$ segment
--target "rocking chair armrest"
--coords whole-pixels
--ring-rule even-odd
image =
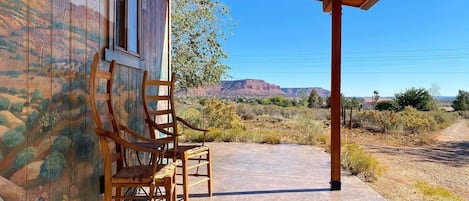
[[[97,128],[96,130],[96,134],[102,137],[110,138],[112,140],[116,143],[126,148],[141,152],[145,152],[158,155],[164,153],[165,150],[155,149],[155,147],[141,146],[136,143],[134,144],[124,139],[115,133],[102,129]]]
[[[161,139],[155,139],[143,136],[135,131],[125,126],[121,125],[119,125],[119,129],[123,131],[125,131],[125,133],[129,134],[139,140],[144,141],[143,143],[149,143],[164,144],[168,143],[168,142],[160,140]]]
[[[200,131],[203,132],[208,132],[208,130],[206,129],[199,128],[191,124],[185,120],[180,117],[176,116],[176,120],[180,122],[186,126],[194,130]]]
[[[163,128],[155,122],[151,120],[145,119],[147,120],[145,120],[148,125],[149,123],[149,126],[153,128],[166,135],[175,136],[180,136],[180,134],[172,132],[169,131]]]

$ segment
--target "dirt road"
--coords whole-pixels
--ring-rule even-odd
[[[438,137],[436,143],[428,146],[418,147],[400,147],[386,146],[378,144],[360,143],[365,149],[376,157],[385,168],[385,173],[374,183],[370,183],[371,186],[388,200],[429,200],[415,189],[416,181],[424,181],[431,185],[445,188],[464,199],[469,199],[469,121],[465,120],[459,120],[456,123],[442,131]]]

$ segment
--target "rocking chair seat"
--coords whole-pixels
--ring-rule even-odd
[[[148,165],[144,166],[136,166],[126,167],[116,172],[116,174],[112,177],[113,183],[139,183],[146,182],[150,183],[154,180],[159,180],[163,181],[165,177],[170,177],[174,174],[175,168],[174,162],[170,164],[158,165],[157,167],[157,171],[154,176],[152,180],[152,166]]]
[[[194,155],[198,155],[205,152],[209,151],[209,147],[208,146],[192,145],[179,145],[176,149],[177,158],[181,158],[182,154],[184,153],[188,155],[189,156]],[[170,148],[165,154],[166,157],[171,158],[174,152],[174,148]]]

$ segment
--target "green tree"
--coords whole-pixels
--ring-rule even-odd
[[[321,105],[319,101],[320,97],[316,89],[312,89],[312,90],[309,96],[307,101],[308,103],[307,107],[310,108],[316,108]]]
[[[395,100],[401,110],[403,110],[406,106],[410,106],[418,110],[423,111],[428,111],[435,108],[433,102],[434,103],[433,99],[429,93],[427,89],[421,88],[417,89],[412,87],[413,88],[408,89],[404,92],[395,94]]]
[[[387,101],[383,101],[379,102],[375,105],[375,109],[381,111],[387,110],[390,111],[397,111],[399,110],[399,106],[395,101],[391,100]]]
[[[40,177],[48,181],[54,181],[61,177],[63,171],[65,168],[65,158],[63,154],[59,152],[55,151],[54,150],[51,154],[46,157],[40,168]]]
[[[459,90],[455,100],[453,101],[452,106],[456,111],[464,111],[469,110],[469,92],[461,90]]]
[[[221,59],[227,58],[227,54],[223,50],[220,40],[226,40],[226,32],[231,30],[232,25],[228,7],[222,3],[216,0],[172,0],[172,52],[171,50],[173,71],[177,74],[178,80],[177,87],[184,89],[211,84],[220,82],[221,78],[226,75],[226,71],[230,68],[226,65],[221,63]]]
[[[31,91],[31,96],[32,100],[40,100],[44,98],[43,92],[41,90],[37,89],[35,89],[32,93]]]

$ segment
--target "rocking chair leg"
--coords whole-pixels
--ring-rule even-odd
[[[207,158],[208,162],[207,167],[207,175],[209,179],[207,183],[208,183],[208,192],[209,196],[212,196],[212,172],[211,161],[212,163],[211,157],[210,148],[208,149]]]
[[[184,201],[188,201],[189,199],[189,194],[188,187],[189,189],[188,177],[188,173],[187,169],[188,163],[187,165],[188,160],[187,156],[184,152],[182,155],[182,160],[183,182],[183,191]]]

